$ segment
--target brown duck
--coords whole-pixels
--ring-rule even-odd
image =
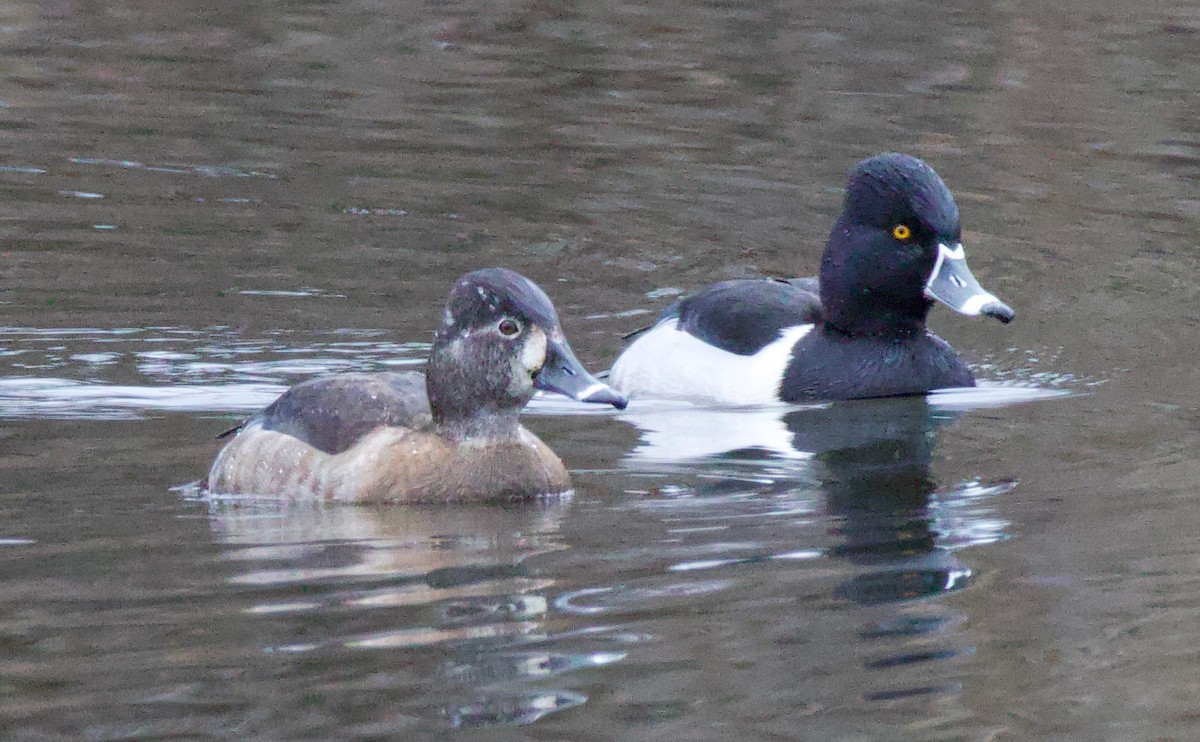
[[[518,414],[538,389],[561,393],[582,402],[605,403],[624,409],[627,399],[585,371],[568,344],[551,301],[535,283],[515,272],[494,267],[465,274],[454,283],[424,373],[346,373],[316,379],[296,385],[242,426],[213,462],[207,482],[214,494],[249,494],[356,503],[477,502],[516,500],[561,493],[570,489],[570,478],[559,456],[518,421]]]

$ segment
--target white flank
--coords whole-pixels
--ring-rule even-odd
[[[680,400],[727,405],[757,405],[778,403],[781,382],[795,344],[813,329],[812,324],[784,328],[780,337],[751,356],[740,355],[719,349],[678,328],[678,319],[668,319],[638,337],[613,365],[608,381],[612,387],[632,398]]]

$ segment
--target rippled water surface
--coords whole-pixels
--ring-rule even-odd
[[[0,736],[18,740],[82,739],[1167,740],[1198,740],[1200,390],[1200,12],[1194,3],[628,3],[182,2],[164,4],[0,3]],[[741,411],[637,403],[620,414],[536,399],[525,421],[567,461],[577,486],[571,498],[522,506],[372,509],[205,497],[196,486],[219,447],[213,437],[297,381],[330,371],[420,368],[449,283],[462,271],[499,263],[527,273],[553,296],[576,351],[591,368],[606,368],[631,332],[678,295],[719,278],[814,273],[851,164],[882,149],[924,156],[956,191],[974,273],[1019,313],[1011,326],[934,311],[931,324],[974,365],[981,388],[908,399]]]

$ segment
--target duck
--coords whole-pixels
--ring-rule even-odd
[[[423,372],[344,373],[321,377],[295,385],[259,413],[227,433],[233,436],[217,455],[207,477],[207,490],[214,495],[254,495],[313,501],[356,503],[466,503],[526,500],[568,493],[572,483],[563,462],[548,446],[519,422],[519,414],[538,390],[560,393],[581,402],[625,407],[627,399],[587,371],[570,348],[551,300],[533,281],[509,269],[491,268],[466,273],[454,281]]]
[[[927,316],[936,301],[966,316],[987,316],[1007,325],[1015,316],[1014,310],[980,285],[967,265],[956,201],[941,177],[923,160],[903,153],[881,153],[858,162],[849,175],[840,214],[831,229],[816,277],[781,279],[736,279],[713,284],[666,307],[652,325],[625,336],[632,340],[613,365],[606,379],[615,390],[633,399],[683,400],[701,404],[739,406],[804,403],[923,394],[937,389],[975,386],[974,376],[952,345],[926,329]]]

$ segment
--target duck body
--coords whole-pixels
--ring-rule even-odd
[[[561,494],[570,489],[570,478],[559,456],[518,421],[520,411],[538,388],[563,393],[582,401],[625,406],[624,398],[586,372],[567,344],[549,299],[529,280],[510,271],[491,269],[462,276],[452,291],[443,323],[436,334],[426,373],[340,374],[299,383],[246,423],[216,457],[206,483],[212,493],[275,496],[304,500],[356,503],[418,503],[495,502]]]
[[[779,386],[779,400],[790,403],[899,396],[925,393],[933,389],[976,386],[973,375],[954,348],[941,338],[928,331],[902,337],[866,338],[850,336],[827,326],[816,326],[794,345]]]
[[[935,300],[967,315],[987,315],[1008,323],[1013,311],[981,287],[967,268],[961,243],[957,208],[946,185],[926,163],[906,155],[885,154],[864,160],[851,172],[842,211],[829,236],[818,277],[783,280],[763,279],[725,281],[706,288],[667,307],[652,327],[640,332],[614,364],[609,379],[615,389],[634,398],[681,399],[710,404],[753,405],[909,395],[940,388],[974,386],[974,377],[955,349],[925,328],[927,315]]]
[[[957,352],[946,341],[925,329],[901,335],[849,335],[823,322],[819,297],[809,289],[816,279],[787,280],[737,280],[718,283],[667,308],[656,324],[637,337],[614,366],[609,379],[615,388],[630,390],[635,396],[729,405],[758,405],[897,396],[923,393],[932,389],[975,386],[974,378]]]
[[[300,500],[370,504],[498,502],[562,494],[571,488],[570,476],[560,458],[534,434],[519,425],[503,434],[456,437],[438,431],[430,422],[418,428],[390,423],[374,425],[344,449],[329,453],[295,436],[266,427],[262,420],[249,423],[219,454],[208,476],[209,490],[224,494],[277,494]]]

